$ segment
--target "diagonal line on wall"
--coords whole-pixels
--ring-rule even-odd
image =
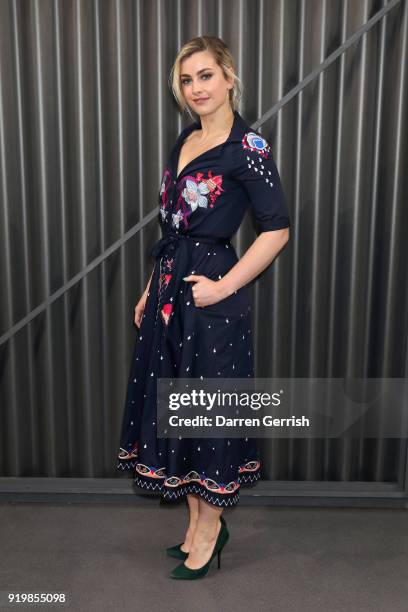
[[[66,283],[0,337],[0,347],[19,331],[81,280],[104,261],[114,252],[120,248],[132,237],[147,225],[153,219],[157,217],[157,209],[154,209],[120,238]],[[318,66],[259,118],[256,122],[251,125],[252,129],[256,129],[277,113],[284,106],[320,74],[324,71],[341,55],[353,45],[401,1],[402,0],[391,0],[371,18]]]

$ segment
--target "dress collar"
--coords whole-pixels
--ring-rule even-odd
[[[209,154],[214,158],[220,158],[226,145],[231,142],[241,142],[246,132],[251,129],[242,117],[237,110],[235,110],[233,123],[228,137],[224,142],[209,149],[192,160],[184,167],[179,176],[177,176],[177,168],[180,151],[182,144],[189,134],[196,129],[201,129],[201,122],[200,118],[183,129],[176,142],[173,153],[173,163],[174,175],[178,182],[188,168],[197,161]]]
[[[244,132],[250,129],[248,125],[236,109],[234,112],[234,118],[231,130],[229,136],[223,144],[227,144],[229,142],[237,141],[241,141],[243,136]],[[195,129],[201,129],[201,121],[199,117],[198,120],[186,127],[185,137],[191,132]]]

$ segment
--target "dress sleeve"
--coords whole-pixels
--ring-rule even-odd
[[[242,141],[236,144],[234,157],[233,178],[241,184],[247,195],[250,206],[253,210],[258,229],[258,233],[290,227],[290,219],[285,196],[282,187],[278,171],[274,162],[271,150],[266,140],[254,132],[247,132]]]

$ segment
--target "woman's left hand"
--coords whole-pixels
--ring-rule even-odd
[[[192,291],[195,307],[205,307],[216,303],[225,298],[224,292],[221,288],[219,281],[214,281],[203,275],[190,275],[182,279],[188,282],[193,282]]]

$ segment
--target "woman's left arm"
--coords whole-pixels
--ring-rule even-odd
[[[274,259],[289,239],[289,227],[271,231],[263,231],[257,238],[243,256],[228,272],[225,276],[216,281],[212,280],[205,276],[193,274],[183,278],[184,281],[194,283],[192,287],[192,294],[194,301],[196,307],[204,307],[218,302],[228,297],[261,273]]]
[[[290,218],[278,171],[268,143],[258,135],[258,141],[263,142],[263,156],[258,152],[249,148],[243,148],[243,143],[239,143],[233,150],[232,163],[232,178],[236,180],[246,192],[250,206],[254,213],[258,237],[242,257],[221,279],[214,281],[202,275],[190,275],[183,280],[194,283],[192,293],[196,306],[204,307],[226,298],[255,278],[272,262],[288,240],[289,236]]]
[[[283,191],[280,178],[269,144],[259,134],[257,141],[258,146],[263,145],[261,153],[251,147],[253,134],[246,134],[242,142],[238,143],[233,149],[232,176],[245,191],[254,214],[258,237],[242,257],[228,272],[223,278],[218,281],[218,286],[223,297],[227,297],[258,276],[264,269],[268,267],[289,239],[290,220],[285,195]]]
[[[248,283],[255,278],[270,265],[289,239],[289,228],[284,228],[278,230],[262,232],[252,244],[236,264],[230,269],[226,275],[216,282],[219,289],[220,299],[224,299]]]

